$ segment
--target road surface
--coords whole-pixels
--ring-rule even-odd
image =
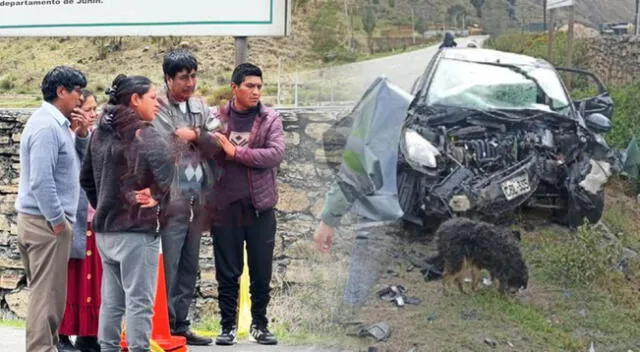
[[[340,89],[348,89],[348,100],[357,100],[377,77],[383,75],[387,77],[389,81],[406,91],[409,92],[416,78],[422,75],[428,63],[431,59],[438,49],[439,44],[430,47],[401,54],[323,69],[314,71],[314,79],[328,79],[344,83],[339,85]],[[476,37],[457,38],[458,47],[465,47],[468,43],[474,41],[480,48],[488,37],[486,36],[474,36]]]
[[[286,346],[282,345],[270,346],[264,346],[248,341],[243,341],[233,346],[218,346],[214,345],[208,346],[189,347],[187,351],[192,352],[218,351],[249,352],[270,352],[268,351],[279,352],[340,352],[343,350],[335,349],[329,349],[306,346]],[[0,352],[16,352],[25,351],[25,329],[6,327],[0,327]]]

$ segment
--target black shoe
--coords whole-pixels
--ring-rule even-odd
[[[56,347],[57,347],[58,352],[80,352],[79,350],[74,347],[71,343],[71,342],[67,336],[60,336],[59,341]]]
[[[265,327],[260,327],[256,325],[252,325],[250,331],[251,334],[258,344],[269,345],[277,345],[277,338]]]
[[[75,344],[75,348],[83,352],[100,352],[100,347],[96,337],[92,336],[77,336]]]
[[[189,330],[185,332],[174,333],[171,335],[178,336],[182,336],[186,338],[187,345],[201,346],[205,346],[209,345],[213,342],[212,338],[200,336],[196,335],[193,331]]]
[[[237,331],[236,327],[235,326],[231,328],[223,328],[221,334],[219,334],[216,338],[216,342],[215,340],[216,345],[233,345],[236,337]]]

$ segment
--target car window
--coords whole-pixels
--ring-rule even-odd
[[[427,93],[426,100],[427,105],[437,104],[479,109],[522,109],[559,110],[569,104],[563,86],[554,70],[542,67],[522,66],[515,67],[501,66],[449,59],[443,59],[438,66]],[[569,110],[564,109],[564,114]]]

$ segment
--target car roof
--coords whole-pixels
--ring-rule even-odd
[[[488,49],[476,48],[449,48],[442,51],[441,57],[443,58],[475,62],[484,63],[497,63],[517,65],[526,65],[531,66],[553,68],[551,64],[544,60],[524,55]]]

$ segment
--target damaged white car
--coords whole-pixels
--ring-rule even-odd
[[[440,51],[430,62],[425,72],[415,83],[412,93],[414,97],[408,109],[399,142],[400,150],[397,173],[398,199],[406,220],[427,227],[434,227],[447,218],[456,215],[485,219],[495,219],[522,206],[552,209],[557,220],[571,227],[580,226],[586,217],[592,223],[600,220],[604,205],[603,187],[619,163],[602,136],[610,130],[613,104],[601,81],[591,73],[579,70],[555,68],[545,61],[526,56],[484,49],[461,48]],[[597,96],[577,101],[572,101],[558,71],[566,71],[592,77],[600,89]]]

